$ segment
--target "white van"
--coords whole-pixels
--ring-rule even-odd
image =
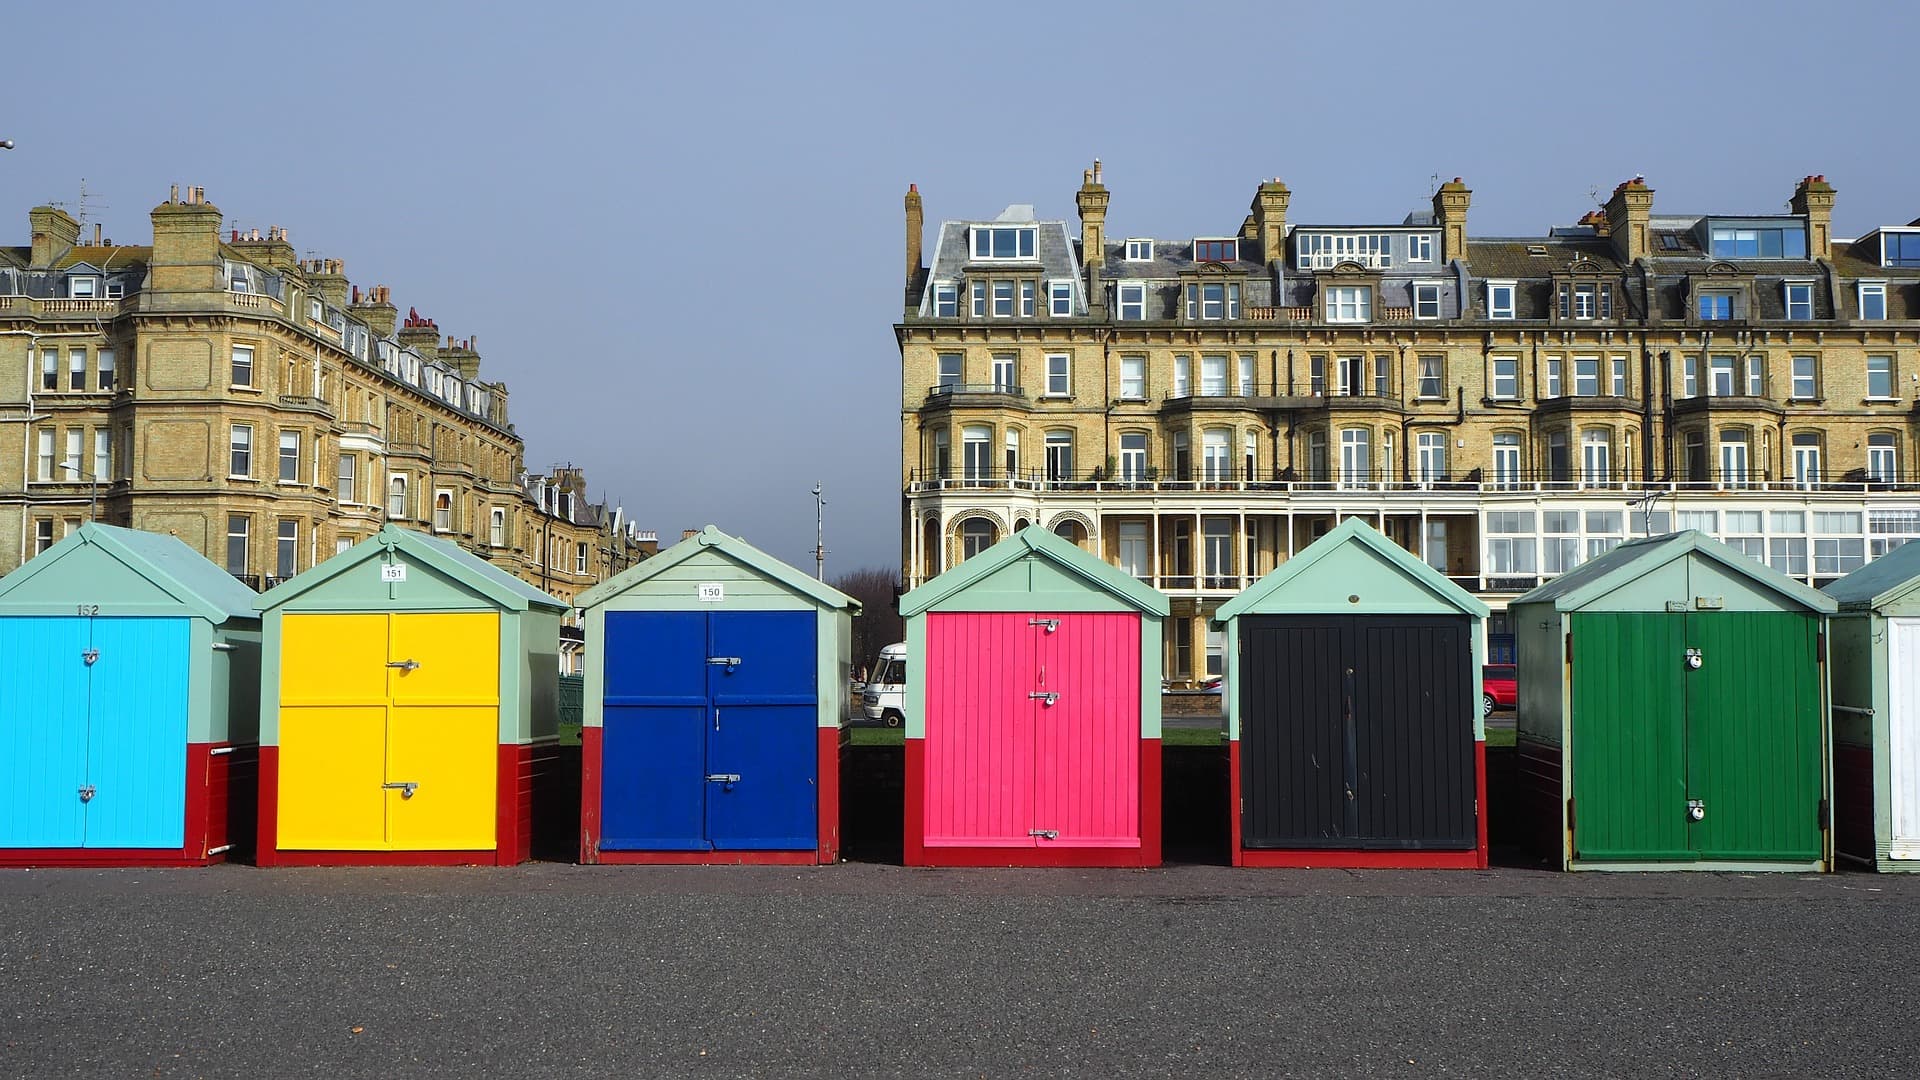
[[[864,717],[870,721],[884,721],[887,727],[901,727],[904,721],[903,704],[904,684],[906,676],[906,653],[904,643],[894,643],[882,649],[866,684],[862,700]]]

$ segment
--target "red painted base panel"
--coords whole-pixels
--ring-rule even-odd
[[[541,753],[551,756],[553,748],[550,743],[527,745],[503,745],[498,748],[495,848],[458,851],[405,850],[401,851],[281,850],[277,845],[277,813],[279,746],[261,746],[259,766],[257,866],[286,867],[516,865],[530,857],[532,788],[537,776],[536,761]]]
[[[229,843],[230,831],[228,821],[230,775],[235,748],[230,744],[187,744],[184,786],[183,842],[180,848],[0,848],[0,867],[197,867],[227,860]],[[227,753],[212,754],[218,748]]]
[[[1140,842],[1138,846],[1075,847],[1060,845],[1025,847],[966,847],[928,846],[925,842],[924,806],[926,761],[924,740],[908,739],[905,744],[905,795],[902,864],[909,866],[946,867],[1017,867],[1140,868],[1162,865],[1162,771],[1161,740],[1141,739],[1139,768],[1140,789],[1139,804]]]
[[[817,734],[817,850],[807,851],[665,851],[605,850],[600,847],[603,782],[603,727],[582,727],[581,827],[579,862],[585,864],[642,865],[827,865],[838,861],[840,845],[839,772],[840,728],[820,728]]]
[[[1489,866],[1485,742],[1475,742],[1477,848],[1448,850],[1279,849],[1253,849],[1244,847],[1241,816],[1242,778],[1240,767],[1240,741],[1229,742],[1229,794],[1232,866],[1260,868],[1395,869],[1485,869]]]

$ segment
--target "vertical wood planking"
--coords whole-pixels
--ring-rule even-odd
[[[1650,861],[1693,860],[1686,818],[1688,756],[1684,675],[1685,623],[1683,617],[1661,613],[1576,614],[1571,621],[1573,640],[1571,746],[1575,857],[1584,860]]]
[[[1889,854],[1892,859],[1920,859],[1920,618],[1891,618],[1887,620],[1888,735],[1890,806]]]
[[[1139,712],[1140,618],[1132,613],[1041,613],[1038,618],[1059,620],[1059,629],[1050,634],[1032,627],[1036,649],[1036,691],[1059,693],[1055,705],[1036,707],[1036,789],[1035,826],[1060,833],[1043,845],[1123,846],[1140,842]]]
[[[1030,846],[1034,801],[1034,703],[1028,696],[1034,685],[1034,650],[1027,615],[1003,613],[936,613],[928,616],[926,669],[925,836],[927,845]]]
[[[98,657],[89,667],[87,775],[95,796],[86,804],[86,846],[100,848],[179,848],[184,844],[189,660],[187,619],[116,617],[91,619],[90,642]]]
[[[61,848],[81,846],[84,834],[84,805],[77,795],[86,778],[86,671],[81,655],[87,645],[87,620],[75,617],[17,616],[0,618],[0,655],[8,659],[8,676],[0,681],[0,847]]]

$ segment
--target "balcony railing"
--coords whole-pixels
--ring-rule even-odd
[[[1615,474],[1599,475],[1526,472],[1486,479],[1479,469],[1463,475],[1443,473],[1427,477],[1389,477],[1373,470],[1363,476],[1306,478],[1246,472],[1235,468],[1195,468],[1182,473],[1150,466],[1137,470],[1122,466],[1109,473],[1105,468],[1065,473],[1030,470],[969,469],[915,470],[909,475],[908,494],[994,490],[1045,493],[1129,494],[1178,494],[1198,492],[1241,492],[1322,495],[1362,492],[1412,499],[1432,495],[1535,495],[1609,493],[1624,497],[1695,493],[1852,494],[1920,491],[1920,482],[1853,479],[1812,481],[1765,479],[1751,473],[1713,473],[1701,479],[1650,480]]]
[[[939,400],[947,400],[955,397],[969,395],[997,395],[1019,397],[1023,398],[1027,396],[1023,387],[1008,383],[995,382],[983,384],[965,383],[943,383],[929,387],[927,396],[930,401]]]

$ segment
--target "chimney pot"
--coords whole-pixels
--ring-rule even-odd
[[[234,229],[231,234],[231,242],[237,242],[240,240],[240,230]]]
[[[168,200],[169,204],[177,203],[179,198],[179,184],[173,184],[170,188],[170,194]]]

